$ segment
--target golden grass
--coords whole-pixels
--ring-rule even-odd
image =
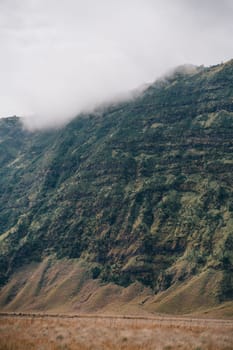
[[[152,302],[155,311],[160,312],[176,314],[189,314],[198,310],[205,310],[209,308],[213,308],[218,305],[218,299],[217,301],[216,291],[222,279],[222,272],[220,271],[215,272],[208,270],[192,278],[179,285],[175,285],[163,292],[154,297],[154,299]]]
[[[131,318],[87,316],[79,318],[75,317],[71,318],[67,317],[33,316],[26,315],[22,317],[16,316],[0,316],[0,350],[106,350],[194,350],[231,350],[233,347],[233,323],[230,321],[218,321],[214,320],[175,318]]]

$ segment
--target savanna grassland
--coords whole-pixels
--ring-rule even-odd
[[[0,350],[32,350],[36,349],[45,350],[115,350],[142,350],[146,349],[151,350],[177,350],[231,350],[233,347],[233,322],[231,321],[167,317],[149,318],[84,316],[80,317],[74,316],[59,316],[29,315],[5,315],[0,317]]]

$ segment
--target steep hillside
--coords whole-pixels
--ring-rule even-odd
[[[111,292],[140,285],[148,297],[139,302],[146,308],[167,312],[190,312],[205,307],[213,307],[233,299],[233,83],[233,60],[224,64],[208,68],[201,67],[187,71],[180,69],[170,76],[149,86],[140,97],[128,102],[109,107],[95,114],[79,116],[61,130],[31,132],[24,130],[19,119],[15,117],[0,120],[0,280],[2,287],[0,294],[0,306],[13,309],[18,297],[21,306],[28,302],[22,288],[30,282],[30,278],[20,282],[20,273],[31,266],[31,272],[48,262],[52,261],[37,282],[43,284],[48,294],[51,283],[54,293],[56,275],[47,273],[54,263],[65,269],[69,261],[85,269],[84,275],[76,271],[77,281],[71,278],[75,286],[65,287],[73,291],[69,297],[79,301],[79,285],[85,276],[86,280],[102,287],[115,286]],[[49,300],[42,308],[51,307],[51,301],[38,288],[31,300],[44,300]],[[132,300],[138,296],[133,292]],[[96,304],[102,304],[97,297]]]

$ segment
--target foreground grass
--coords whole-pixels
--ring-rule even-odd
[[[138,319],[93,317],[73,318],[51,317],[39,317],[26,316],[22,317],[14,316],[0,316],[0,350],[105,350],[177,350],[229,350],[233,349],[233,323],[229,322],[209,320],[192,320],[163,318],[159,319]]]

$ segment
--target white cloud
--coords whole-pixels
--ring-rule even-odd
[[[233,8],[231,0],[227,1],[193,0],[189,1],[181,0],[84,0],[0,0],[0,43],[1,47],[0,64],[0,117],[17,114],[27,116],[32,126],[39,127],[58,125],[68,120],[83,110],[91,108],[102,102],[108,101],[146,82],[151,81],[160,76],[173,66],[186,63],[211,65],[229,59],[232,55],[232,42],[233,26],[232,22]]]

